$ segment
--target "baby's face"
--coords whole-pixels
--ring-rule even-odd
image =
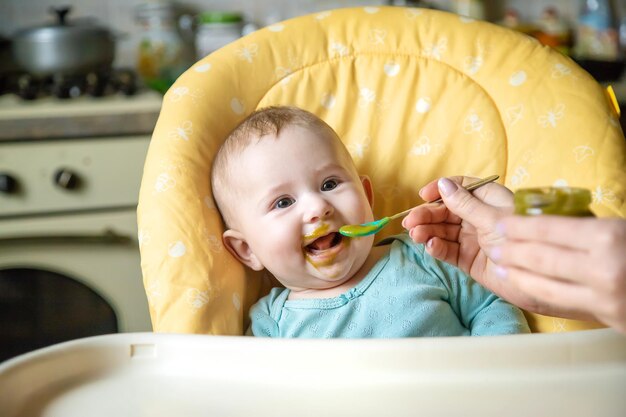
[[[317,137],[315,133],[298,126],[289,126],[280,133],[279,138],[266,137],[246,148],[233,164],[238,197],[233,201],[236,228],[242,233],[251,250],[265,268],[273,274],[285,287],[295,290],[332,288],[349,280],[361,267],[367,258],[373,243],[373,236],[355,239],[344,237],[337,232],[340,227],[347,224],[358,224],[374,220],[370,202],[349,155],[332,140]]]

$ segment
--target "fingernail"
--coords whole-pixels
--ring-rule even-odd
[[[428,248],[432,248],[434,243],[434,239],[432,238],[427,241],[426,245]]]
[[[490,252],[489,257],[490,257],[492,261],[496,262],[500,260],[502,256],[502,251],[500,247],[494,247]]]
[[[438,187],[441,194],[445,196],[448,196],[452,194],[458,189],[457,184],[447,178],[443,177],[438,180]]]
[[[495,272],[496,276],[500,279],[506,279],[508,275],[508,273],[507,269],[501,266],[497,265],[495,268]]]

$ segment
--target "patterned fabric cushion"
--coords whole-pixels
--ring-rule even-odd
[[[490,24],[436,11],[394,7],[340,9],[301,17],[266,27],[202,59],[181,76],[165,96],[162,109],[147,156],[138,210],[139,232],[144,280],[155,331],[224,334],[244,334],[249,306],[268,290],[269,278],[246,272],[221,244],[222,223],[211,196],[209,176],[213,156],[228,132],[251,111],[269,105],[297,105],[318,115],[331,125],[345,142],[362,173],[371,176],[375,190],[375,215],[381,217],[421,203],[417,192],[422,185],[440,176],[461,174],[481,177],[497,173],[509,188],[562,184],[591,188],[594,199],[593,210],[600,216],[625,216],[626,183],[625,143],[616,112],[605,91],[570,59],[521,34]],[[534,331],[557,331],[588,328],[589,324],[532,316]],[[399,232],[399,224],[386,233]]]

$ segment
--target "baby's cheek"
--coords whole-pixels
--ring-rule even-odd
[[[359,224],[369,222],[374,220],[372,210],[367,199],[363,198],[364,199],[355,199],[350,204],[346,206],[350,208],[344,211],[345,217],[350,224]]]
[[[374,235],[369,235],[371,236],[362,237],[354,239],[348,239],[347,244],[356,254],[358,258],[366,258],[369,254],[373,246],[374,239]]]
[[[368,199],[366,195],[362,195],[360,199],[360,201],[358,205],[366,216],[368,215],[372,216],[372,212],[373,208]]]
[[[277,227],[277,228],[266,233],[267,247],[272,256],[279,256],[284,261],[284,256],[293,256],[294,251],[300,252],[302,248],[302,240],[301,231],[287,228],[281,228]]]

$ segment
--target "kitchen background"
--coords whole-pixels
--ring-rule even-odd
[[[338,7],[409,4],[441,8],[497,22],[540,37],[541,41],[568,52],[584,4],[597,6],[600,0],[513,0],[503,1],[435,0],[424,2],[365,0],[192,0],[171,3],[141,0],[0,0],[0,209],[0,361],[33,349],[76,338],[105,333],[152,330],[141,275],[138,246],[149,243],[151,237],[137,233],[135,210],[146,150],[160,109],[162,94],[179,73],[204,55],[247,32],[295,16]],[[601,82],[613,84],[626,110],[626,79],[622,74],[624,55],[616,48],[604,52],[602,64],[589,59],[590,70]],[[88,69],[52,70],[54,64],[66,61],[48,52],[73,46],[72,56],[78,60],[95,51],[99,66]],[[614,33],[605,40],[617,43],[619,27],[626,48],[626,0],[612,0]],[[21,68],[6,47],[11,42],[24,41],[22,52],[38,48],[37,37],[52,35],[53,43],[37,53],[26,54]],[[111,50],[110,31],[114,36],[115,51],[107,55],[92,43],[80,50],[81,41],[103,42]],[[62,6],[71,7],[66,19],[82,25],[60,26],[50,7],[63,16]],[[171,179],[164,175],[155,185],[157,191],[170,187]],[[40,74],[25,70],[26,64],[45,69]]]
[[[183,0],[174,2],[179,13],[195,16],[203,12],[220,11],[232,11],[242,13],[245,22],[251,23],[259,27],[281,20],[299,15],[333,8],[366,5],[394,4],[399,5],[408,4],[425,5],[453,11],[459,8],[465,3],[484,3],[485,18],[495,22],[503,20],[507,11],[512,9],[518,12],[521,22],[537,22],[548,7],[553,7],[568,27],[574,27],[585,1],[581,0],[487,0],[483,1],[449,0],[416,1],[396,0],[223,0]],[[72,7],[71,16],[75,18],[88,16],[97,18],[120,36],[117,43],[115,66],[135,66],[137,45],[142,31],[136,15],[137,6],[148,2],[143,0],[0,0],[0,35],[9,36],[21,28],[33,26],[52,19],[48,9],[52,6],[67,5]],[[612,0],[619,13],[626,14],[626,0]]]
[[[24,29],[54,23],[56,19],[50,7],[70,6],[68,17],[71,22],[86,18],[94,18],[112,32],[115,38],[114,68],[138,70],[144,83],[159,91],[163,92],[176,76],[196,60],[240,35],[275,22],[303,14],[340,7],[387,4],[427,6],[471,15],[528,32],[543,32],[541,40],[563,48],[566,53],[574,40],[584,7],[601,7],[601,3],[611,3],[614,12],[612,23],[618,31],[621,25],[622,48],[626,51],[626,0],[450,0],[247,0],[107,0],[0,0],[0,38],[11,38]],[[601,81],[615,83],[619,100],[626,103],[626,81],[618,83],[623,65],[620,61],[619,66],[585,67]],[[146,38],[169,44],[168,55],[176,55],[176,62],[154,63],[161,51],[146,53]],[[157,77],[155,65],[168,74]],[[623,60],[623,56],[612,56],[610,60]]]

